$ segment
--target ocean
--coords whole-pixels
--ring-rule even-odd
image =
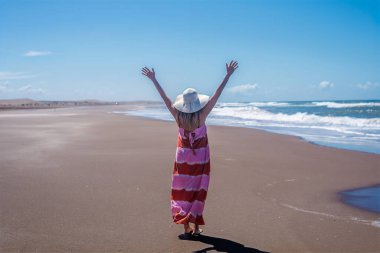
[[[299,101],[245,102],[218,103],[212,111],[207,119],[206,124],[211,125],[218,125],[254,128],[276,133],[291,135],[300,137],[308,141],[316,144],[339,148],[380,154],[380,100],[352,100],[348,101]],[[151,104],[135,110],[114,113],[120,113],[163,120],[175,121],[167,110],[164,104],[161,104]]]

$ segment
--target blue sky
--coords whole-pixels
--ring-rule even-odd
[[[154,67],[157,78],[171,99],[188,87],[196,88],[199,92],[211,95],[224,77],[226,62],[235,59],[239,62],[239,67],[231,78],[219,101],[317,100],[348,99],[380,99],[380,1],[336,1],[332,0],[320,1],[253,1],[166,1],[64,0],[44,1],[0,0],[0,99],[26,97],[43,100],[99,99],[104,100],[160,100],[159,96],[153,85],[140,73],[143,66]]]

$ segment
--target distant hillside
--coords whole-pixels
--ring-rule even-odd
[[[0,106],[7,105],[15,106],[25,104],[23,105],[29,104],[33,104],[38,103],[40,102],[31,99],[25,98],[22,98],[18,99],[10,99],[0,100]]]
[[[106,105],[115,104],[115,102],[106,102],[93,99],[74,101],[39,101],[31,99],[26,98],[22,98],[20,99],[8,99],[0,100],[0,109],[28,109],[51,108],[68,107],[77,106],[83,106],[102,105]]]

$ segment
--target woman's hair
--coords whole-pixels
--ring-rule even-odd
[[[200,123],[200,116],[201,110],[197,111],[198,112],[188,113],[182,112],[178,110],[177,111],[177,122],[187,130],[194,129],[198,127]]]

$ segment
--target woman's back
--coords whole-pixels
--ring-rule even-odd
[[[183,128],[185,130],[189,132],[193,132],[196,129],[204,125],[205,125],[206,117],[202,114],[202,110],[192,113],[184,113],[177,110],[176,111],[175,119],[179,128]]]

